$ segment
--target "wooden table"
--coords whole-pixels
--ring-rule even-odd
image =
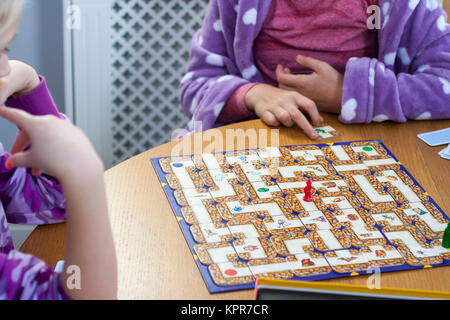
[[[113,232],[117,250],[119,271],[119,298],[124,299],[252,299],[253,291],[249,290],[210,295],[205,285],[151,164],[150,158],[170,155],[174,146],[179,145],[179,141],[160,146],[143,153],[107,171],[105,175]],[[438,153],[444,146],[430,147],[417,138],[418,133],[450,127],[450,120],[434,121],[418,121],[401,124],[390,123],[351,125],[344,125],[338,122],[336,116],[324,114],[325,120],[339,132],[340,136],[322,142],[339,142],[359,140],[381,139],[446,213],[450,213],[450,161],[440,158]],[[382,273],[381,285],[386,287],[450,291],[450,267]],[[65,238],[65,224],[59,225],[38,227],[20,249],[37,256],[54,266],[58,260],[63,259]],[[314,143],[296,128],[279,128],[279,145],[308,144]],[[271,130],[259,120],[255,120],[208,131],[209,140],[215,134],[222,134],[225,141],[225,130],[249,129],[262,130]],[[368,276],[358,276],[325,281],[332,283],[340,283],[366,285]],[[186,144],[200,136],[196,136],[183,139]],[[231,145],[223,151],[234,150],[235,146]],[[224,141],[217,139],[216,143],[225,145]],[[194,150],[186,150],[185,154],[192,154]]]

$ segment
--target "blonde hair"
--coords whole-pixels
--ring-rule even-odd
[[[0,0],[0,32],[1,32],[11,24],[18,16],[21,13],[23,5],[23,0]]]

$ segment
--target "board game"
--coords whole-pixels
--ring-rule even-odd
[[[211,293],[254,288],[256,278],[271,278],[309,281],[373,273],[374,268],[382,272],[437,267],[450,265],[450,251],[442,247],[442,237],[450,219],[380,140],[288,146],[209,154],[151,159],[152,163],[197,265]],[[312,201],[304,201],[307,182],[310,186]]]

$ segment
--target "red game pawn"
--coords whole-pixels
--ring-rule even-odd
[[[312,190],[312,182],[310,178],[306,183],[306,187],[304,189],[304,194],[303,200],[306,202],[312,202],[313,200],[311,192]]]

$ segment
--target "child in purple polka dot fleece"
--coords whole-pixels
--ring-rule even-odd
[[[6,152],[0,142],[0,300],[11,299],[111,299],[116,297],[116,257],[108,217],[103,178],[103,164],[86,137],[59,113],[49,92],[43,77],[39,77],[33,68],[21,62],[8,60],[7,47],[16,35],[22,8],[22,0],[0,0],[0,115],[14,123],[20,128],[10,153]],[[67,236],[64,273],[56,272],[36,257],[15,250],[7,223],[36,224],[48,224],[64,222],[67,214]],[[78,270],[78,274],[65,272],[69,267]]]
[[[193,37],[190,61],[180,87],[183,111],[193,120],[187,126],[186,134],[230,123],[259,117],[269,125],[299,126],[312,140],[318,137],[311,125],[320,125],[323,120],[319,111],[339,114],[339,120],[344,123],[366,123],[390,120],[400,122],[409,120],[450,119],[450,31],[446,14],[436,0],[312,0],[308,1],[274,0],[210,0],[203,26]],[[372,19],[377,11],[381,19]],[[377,27],[371,31],[369,22]],[[201,120],[201,126],[195,124]]]

